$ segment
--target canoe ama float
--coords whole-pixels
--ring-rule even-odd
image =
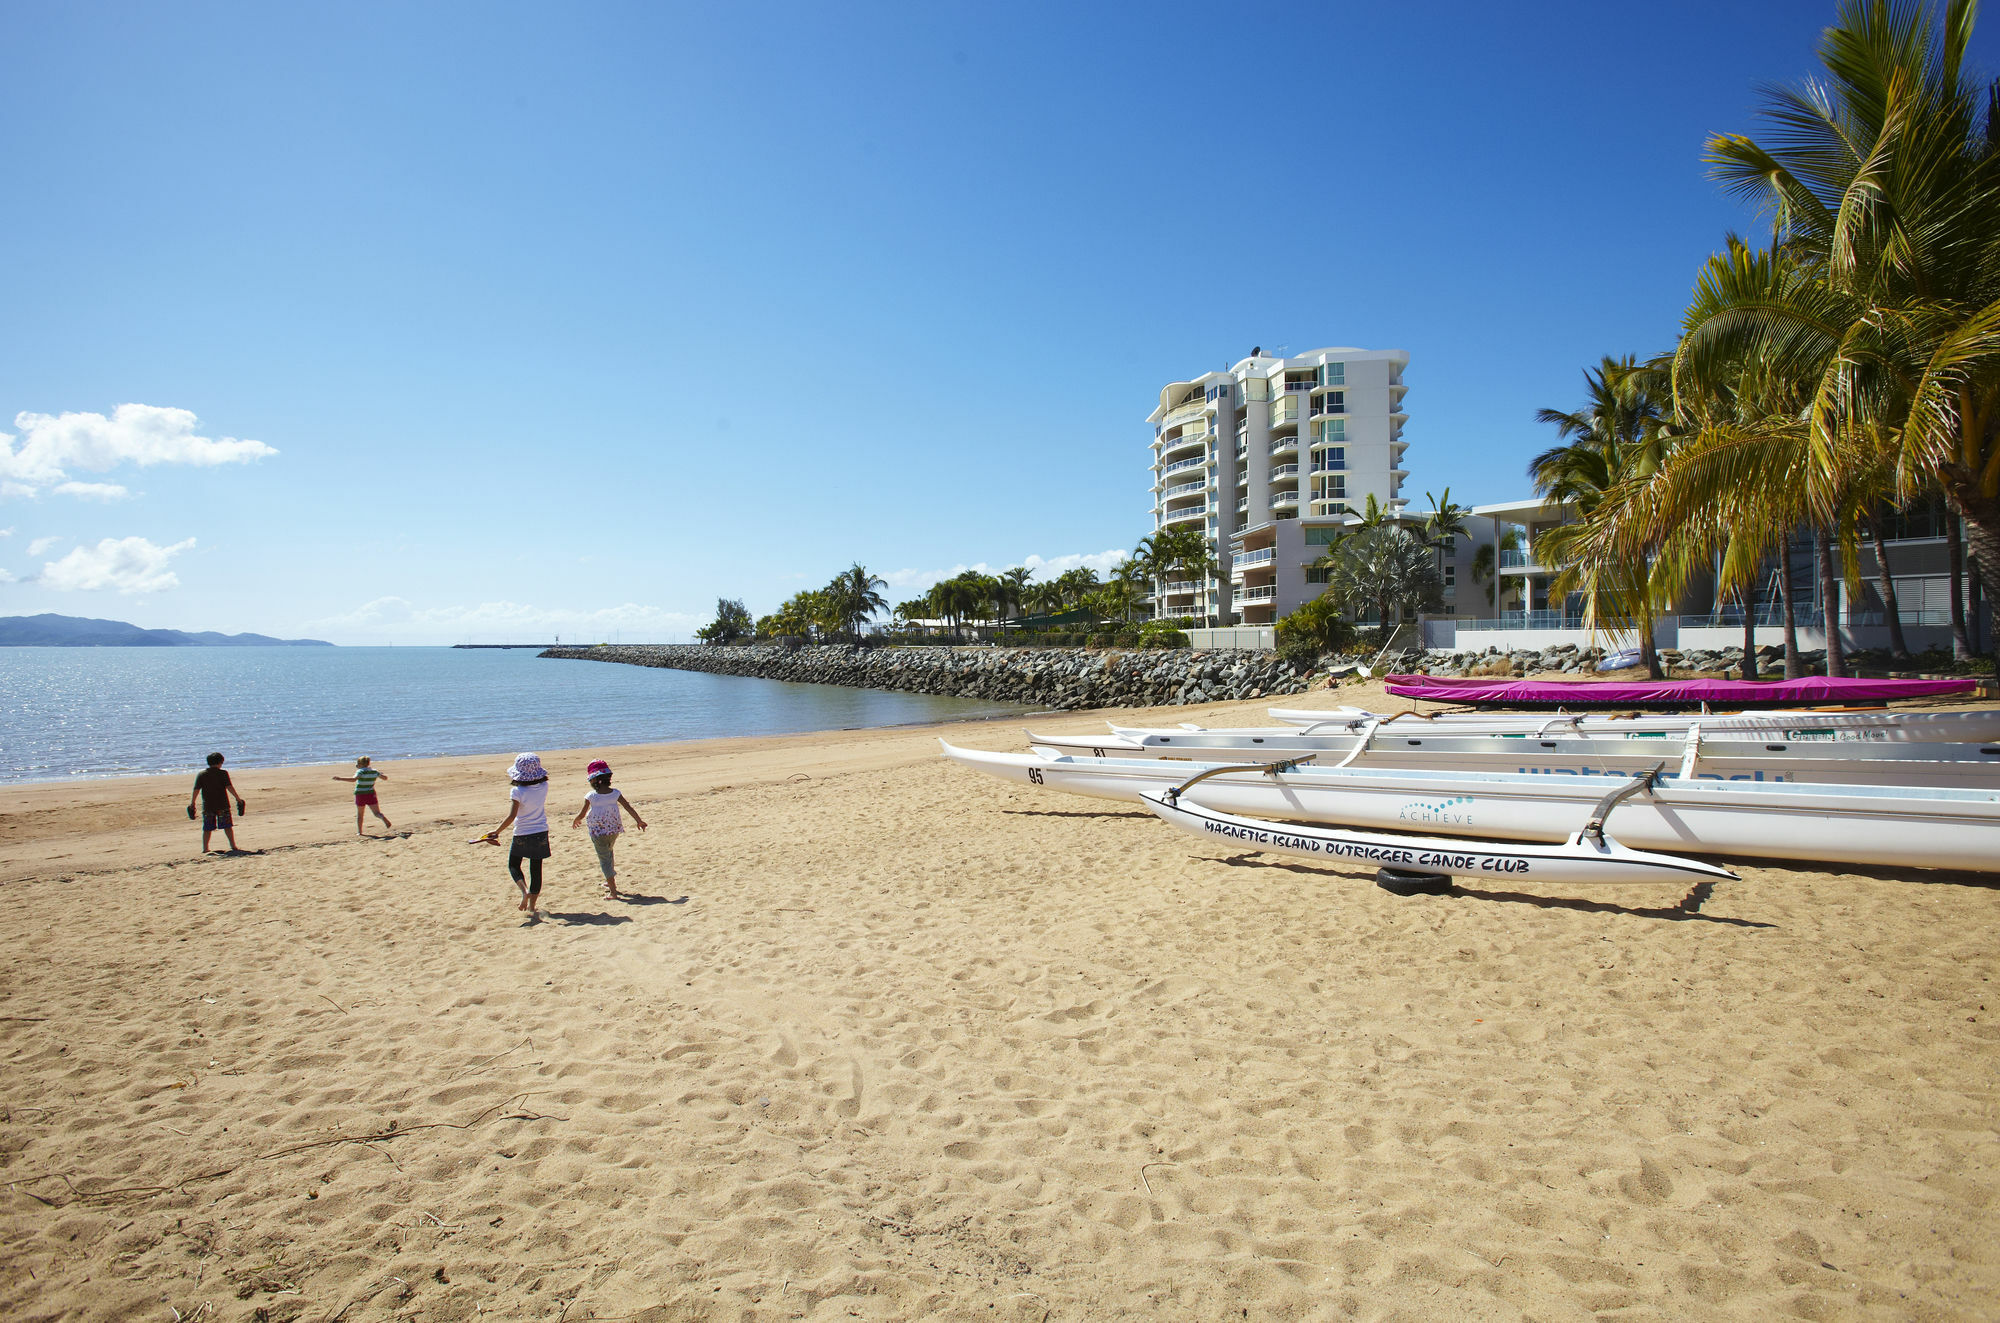
[[[1203,838],[1264,851],[1415,873],[1496,880],[1570,883],[1695,883],[1737,879],[1737,873],[1715,865],[1627,848],[1607,834],[1580,830],[1558,845],[1513,844],[1369,833],[1333,828],[1280,825],[1235,816],[1178,799],[1170,790],[1141,792],[1141,803],[1168,824]]]

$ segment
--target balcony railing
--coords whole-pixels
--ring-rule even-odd
[[[1170,451],[1185,445],[1204,443],[1208,438],[1209,434],[1204,430],[1194,432],[1185,432],[1178,437],[1169,439],[1164,443],[1163,451]]]
[[[1162,474],[1170,474],[1180,471],[1201,466],[1206,460],[1202,457],[1197,457],[1171,463],[1162,470]]]
[[[1232,558],[1233,567],[1239,569],[1272,562],[1276,554],[1275,548],[1264,548],[1237,554]]]
[[[1344,401],[1335,401],[1322,396],[1313,400],[1311,411],[1312,416],[1333,415],[1343,415],[1346,411]]]
[[[1344,459],[1334,460],[1323,460],[1312,461],[1310,472],[1316,473],[1325,472],[1344,472],[1349,467]]]
[[[1182,595],[1195,593],[1200,590],[1200,585],[1192,581],[1174,581],[1163,584],[1164,592],[1170,595]]]
[[[1730,607],[1702,615],[1684,615],[1677,618],[1680,628],[1742,628],[1743,614],[1740,607]],[[1899,618],[1904,625],[1949,625],[1951,615],[1948,609],[1937,611],[1899,611]],[[1775,628],[1783,625],[1783,605],[1774,602],[1757,606],[1753,611],[1756,627]],[[1794,610],[1794,623],[1798,628],[1820,629],[1822,621],[1819,610],[1799,607]],[[1848,624],[1880,625],[1884,623],[1886,612],[1850,612],[1844,621]]]
[[[1238,513],[1247,513],[1249,505],[1249,500],[1247,496],[1238,501],[1236,508]]]
[[[1314,388],[1316,383],[1310,380],[1300,381],[1289,381],[1284,382],[1284,391],[1289,392],[1308,392]]]
[[[1163,516],[1163,522],[1168,523],[1181,521],[1192,518],[1199,518],[1207,514],[1208,510],[1206,504],[1198,504],[1185,509],[1166,512]]]
[[[1298,440],[1296,436],[1284,436],[1271,439],[1268,445],[1268,452],[1274,455],[1287,450],[1296,450],[1298,446]]]
[[[1269,473],[1269,480],[1274,482],[1287,478],[1296,478],[1300,470],[1298,463],[1290,463],[1272,467]]]
[[[1233,593],[1233,601],[1237,603],[1252,603],[1270,601],[1274,599],[1276,594],[1275,584],[1266,586],[1246,588]]]
[[[1205,411],[1213,401],[1198,398],[1177,406],[1167,414],[1163,420],[1164,425],[1171,426],[1184,419],[1194,417]]]
[[[1299,494],[1295,491],[1276,493],[1271,498],[1270,504],[1274,508],[1296,506],[1299,500]]]
[[[1170,499],[1180,496],[1205,490],[1208,484],[1206,478],[1194,482],[1182,484],[1167,488],[1163,494],[1163,499]]]

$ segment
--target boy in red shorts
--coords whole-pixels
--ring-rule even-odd
[[[202,846],[204,853],[209,853],[212,833],[218,829],[224,832],[231,853],[240,852],[233,833],[233,821],[229,809],[229,801],[234,798],[236,815],[242,815],[246,809],[245,803],[233,786],[229,773],[223,769],[224,755],[218,751],[207,755],[207,768],[196,777],[188,808],[189,819],[195,818],[197,798],[201,804]]]

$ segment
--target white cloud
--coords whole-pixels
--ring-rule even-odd
[[[4,569],[0,569],[0,583],[9,583],[16,582],[16,578],[11,572]]]
[[[617,634],[633,642],[685,641],[710,619],[634,603],[593,610],[539,607],[508,601],[420,608],[402,597],[378,598],[348,612],[304,623],[306,631],[410,642],[534,642],[560,635],[577,642],[599,642]]]
[[[44,554],[64,539],[58,536],[46,536],[31,541],[27,546],[27,554],[31,557],[37,557]]]
[[[1031,554],[1023,560],[996,567],[986,563],[962,564],[943,570],[925,570],[905,569],[885,572],[881,577],[898,593],[907,596],[920,595],[937,583],[967,571],[996,576],[1013,565],[1024,565],[1033,572],[1031,582],[1046,582],[1071,569],[1086,567],[1095,571],[1102,577],[1131,554],[1126,549],[1114,549],[1096,553],[1075,553],[1048,558]]]
[[[131,495],[127,488],[119,484],[66,481],[59,484],[53,489],[55,493],[105,501],[124,499]]]
[[[0,529],[0,538],[11,537],[15,530],[11,527]]]
[[[128,493],[118,485],[70,481],[72,469],[99,474],[126,464],[147,467],[160,464],[181,464],[205,467],[256,460],[279,452],[260,441],[198,435],[198,417],[188,410],[130,403],[117,406],[110,416],[86,412],[55,415],[21,412],[14,418],[20,437],[0,433],[0,497],[34,497],[47,487],[66,494],[113,500]]]
[[[179,586],[178,577],[168,568],[172,558],[196,545],[193,537],[163,548],[140,536],[121,539],[104,538],[94,548],[78,546],[58,561],[45,563],[39,579],[46,586],[61,591],[113,589],[123,594],[158,592]]]

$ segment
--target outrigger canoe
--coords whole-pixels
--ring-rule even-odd
[[[1395,674],[1384,677],[1387,691],[1400,697],[1457,703],[1502,704],[1512,706],[1604,705],[1657,707],[1755,703],[1760,705],[1837,704],[1940,697],[1971,692],[1978,684],[1972,679],[1877,679],[1857,677],[1813,677],[1771,682],[1714,679],[1674,681],[1600,681],[1498,680],[1473,677],[1437,677],[1420,674]]]
[[[1473,878],[1486,881],[1569,883],[1676,883],[1684,885],[1737,879],[1738,875],[1721,866],[1628,848],[1588,823],[1560,845],[1509,844],[1277,824],[1231,815],[1184,800],[1170,790],[1142,792],[1141,803],[1168,824],[1219,843],[1387,870],[1392,873]]]
[[[1649,779],[1646,787],[1617,807],[1618,838],[1631,848],[1773,859],[2000,871],[2000,789]],[[1252,818],[1507,840],[1562,842],[1587,822],[1605,794],[1631,778],[1348,767],[1335,769],[1285,761],[1258,771],[1229,771],[1209,777],[1183,795],[1182,802]],[[941,741],[947,758],[1007,781],[1126,803],[1177,786],[1219,764],[1148,759],[1075,758],[1048,751],[1023,754],[965,750]]]
[[[1789,741],[1946,742],[1989,742],[2000,740],[2000,708],[1935,712],[1874,709],[1848,711],[1793,710],[1784,712],[1756,710],[1669,714],[1448,712],[1424,714],[1415,712],[1381,713],[1345,706],[1326,710],[1271,708],[1267,712],[1277,722],[1312,733],[1357,730],[1368,724],[1467,733],[1544,736],[1555,731],[1605,738],[1642,738],[1685,732],[1691,724],[1700,723],[1705,734],[1721,737],[1744,731],[1746,738],[1776,736]]]
[[[1313,755],[1321,766],[1437,769],[1567,775],[1638,774],[1664,759],[1672,776],[1717,780],[2000,787],[2000,744],[1955,743],[1790,741],[1731,730],[1713,738],[1700,722],[1682,732],[1635,738],[1580,736],[1561,726],[1542,737],[1462,732],[1455,726],[1428,728],[1414,723],[1389,726],[1365,723],[1358,728],[1312,733],[1299,729],[1154,729],[1113,726],[1111,735],[1026,733],[1032,745],[1083,757],[1194,759],[1209,762],[1263,762]]]

